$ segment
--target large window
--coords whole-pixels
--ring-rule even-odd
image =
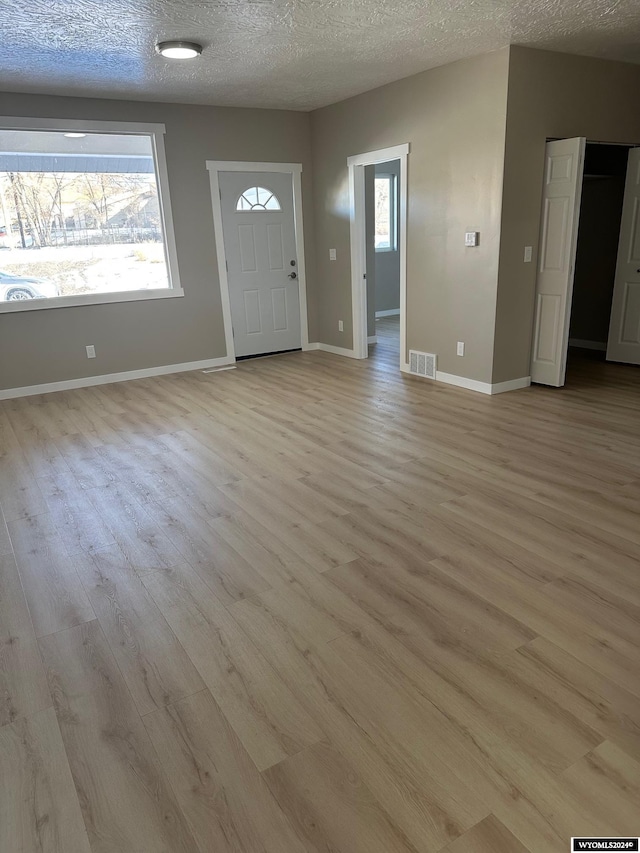
[[[396,176],[391,175],[376,175],[374,183],[375,219],[375,251],[397,251],[396,196]]]
[[[7,311],[180,295],[171,222],[164,221],[168,206],[168,191],[161,177],[165,174],[160,125],[146,132],[120,132],[91,128],[43,129],[41,123],[35,128],[0,128],[0,311]]]

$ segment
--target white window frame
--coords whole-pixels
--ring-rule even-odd
[[[375,247],[375,252],[380,253],[398,252],[397,225],[397,207],[398,203],[397,188],[397,176],[392,173],[376,173],[374,176],[374,186],[376,180],[383,179],[388,181],[389,185],[389,225],[390,247]],[[375,237],[375,222],[374,224],[374,239]]]
[[[276,193],[259,186],[254,187],[245,189],[238,197],[236,201],[235,212],[238,213],[259,213],[277,211],[282,211],[281,203]],[[267,204],[273,197],[278,207],[267,208],[259,205],[259,202],[249,208],[243,208],[239,207],[240,199],[245,198],[245,202],[250,203],[245,194],[251,189],[261,190],[262,189],[272,192]]]
[[[145,135],[150,137],[157,183],[161,222],[164,240],[164,250],[169,284],[168,288],[56,297],[10,302],[0,302],[0,314],[18,311],[45,310],[89,305],[173,298],[185,296],[180,281],[170,198],[164,139],[166,129],[164,124],[136,123],[113,121],[89,121],[73,119],[60,119],[2,116],[0,120],[0,130],[19,130],[98,133],[122,135]]]

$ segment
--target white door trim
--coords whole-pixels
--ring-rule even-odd
[[[353,358],[368,358],[367,339],[366,293],[365,270],[365,235],[364,166],[400,159],[400,170],[399,189],[400,195],[399,236],[400,272],[400,369],[408,371],[406,360],[406,296],[407,282],[406,278],[407,258],[407,169],[410,147],[409,143],[347,157],[349,177],[349,192],[351,247],[352,318],[353,330]]]
[[[227,357],[232,361],[236,361],[233,333],[226,254],[224,243],[219,177],[219,172],[264,172],[289,173],[292,177],[295,237],[298,268],[299,293],[302,349],[309,350],[306,280],[306,268],[305,264],[301,181],[302,165],[298,163],[276,163],[233,161],[206,161],[206,167],[209,172],[210,179],[215,237]]]

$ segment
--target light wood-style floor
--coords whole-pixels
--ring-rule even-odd
[[[394,321],[379,322],[381,341],[365,363],[313,351],[257,360],[226,372],[185,374],[4,402],[0,406],[0,848],[3,853],[482,853],[568,851],[570,835],[640,833],[640,370],[574,358],[565,390],[534,388],[492,398],[398,374]]]

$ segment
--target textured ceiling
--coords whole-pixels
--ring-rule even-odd
[[[640,63],[640,3],[636,0],[421,0],[108,0],[0,0],[2,34],[0,41],[0,86],[6,91],[23,91],[228,105],[312,109],[447,62],[516,44]],[[194,39],[207,45],[203,56],[191,62],[169,62],[153,53],[156,41],[170,38]]]

